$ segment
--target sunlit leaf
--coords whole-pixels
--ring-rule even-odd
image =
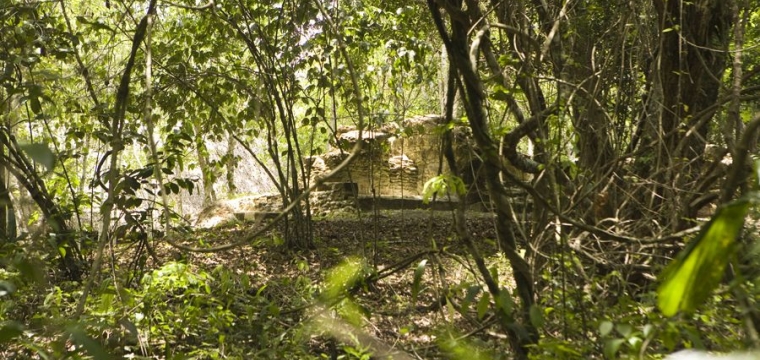
[[[422,194],[422,200],[425,204],[429,203],[433,196],[440,197],[445,196],[450,191],[452,195],[464,195],[466,192],[466,187],[462,179],[458,177],[450,175],[439,175],[430,179],[424,184]]]
[[[487,352],[480,349],[473,344],[467,341],[467,337],[455,337],[450,335],[445,337],[440,337],[437,342],[440,347],[446,354],[448,359],[465,360],[481,360],[494,359],[493,354],[488,354]]]
[[[604,321],[600,324],[599,329],[599,331],[601,336],[606,336],[610,334],[614,327],[613,323],[609,321]]]
[[[418,265],[416,269],[415,269],[412,287],[412,303],[416,303],[417,297],[419,293],[421,280],[423,275],[424,275],[425,269],[427,263],[427,259],[423,259]]]
[[[33,160],[38,163],[44,166],[48,171],[52,170],[56,161],[56,157],[54,153],[50,150],[48,146],[44,144],[20,144],[19,146],[22,151]]]
[[[331,300],[336,298],[342,294],[348,289],[352,287],[356,281],[360,279],[360,272],[364,264],[360,260],[354,259],[349,259],[341,264],[331,269],[326,276],[326,281],[327,287],[324,295]]]
[[[680,311],[691,312],[706,300],[709,295],[717,286],[723,275],[727,264],[735,249],[736,239],[743,225],[745,217],[749,207],[749,201],[741,200],[729,204],[721,208],[713,218],[704,226],[699,234],[664,271],[662,275],[662,281],[658,289],[658,308],[667,316],[672,316]]]

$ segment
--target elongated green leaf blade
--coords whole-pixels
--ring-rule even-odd
[[[415,269],[412,288],[412,303],[416,303],[417,297],[420,290],[422,277],[424,274],[427,262],[427,259],[423,259],[418,265],[416,269]]]
[[[680,311],[693,312],[710,294],[717,286],[723,276],[726,266],[736,247],[736,241],[744,222],[750,203],[745,200],[731,203],[721,208],[717,213],[703,228],[699,234],[665,270],[662,277],[663,280],[658,289],[658,308],[667,316],[673,316]]]

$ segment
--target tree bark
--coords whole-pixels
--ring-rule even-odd
[[[531,323],[529,313],[535,302],[532,274],[526,261],[517,253],[517,245],[513,230],[513,218],[506,189],[500,179],[501,160],[496,144],[488,133],[483,84],[466,50],[470,48],[468,33],[470,23],[459,8],[446,8],[450,16],[451,36],[446,31],[437,5],[433,1],[429,0],[428,4],[439,32],[447,48],[451,62],[460,74],[464,90],[462,100],[475,140],[485,164],[485,178],[489,194],[497,217],[496,224],[497,237],[502,249],[511,266],[520,302],[519,322],[514,321],[509,313],[497,303],[497,310],[503,329],[509,336],[516,359],[527,359],[530,347],[538,341],[538,331]],[[496,299],[500,299],[501,289],[492,286],[488,289]]]
[[[717,101],[723,73],[726,68],[731,28],[733,23],[729,3],[721,0],[701,0],[688,2],[680,0],[653,0],[658,20],[659,46],[653,66],[650,98],[661,99],[661,107],[644,119],[644,132],[642,145],[655,144],[648,154],[639,158],[636,171],[641,177],[649,179],[657,184],[652,191],[651,210],[663,216],[659,221],[678,231],[690,225],[681,219],[696,217],[696,209],[691,209],[688,204],[703,194],[692,194],[681,190],[694,188],[704,164],[704,150],[710,134],[710,121],[718,108],[710,108]]]

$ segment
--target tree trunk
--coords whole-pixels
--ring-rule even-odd
[[[196,146],[196,153],[198,160],[198,164],[202,175],[204,199],[203,200],[203,209],[213,204],[217,199],[216,193],[214,189],[214,185],[216,178],[215,174],[212,168],[210,168],[209,162],[208,151],[202,135],[196,134],[195,140]]]
[[[701,195],[681,190],[692,189],[704,165],[704,151],[710,128],[710,120],[718,108],[710,108],[717,101],[721,79],[727,63],[727,48],[729,44],[732,19],[729,3],[721,0],[701,0],[690,2],[678,0],[654,0],[659,23],[660,43],[652,71],[651,98],[661,98],[662,106],[645,119],[642,145],[655,144],[647,156],[640,157],[637,163],[637,174],[658,184],[651,190],[653,211],[663,217],[660,221],[677,231],[689,225],[682,219],[694,217],[696,209],[690,209],[688,204]]]
[[[474,138],[485,164],[485,178],[489,195],[493,204],[496,215],[496,227],[497,237],[502,250],[510,263],[520,302],[518,313],[519,322],[514,320],[509,312],[497,305],[497,310],[503,330],[508,334],[516,359],[527,359],[530,347],[538,342],[538,332],[530,320],[530,309],[535,303],[532,274],[527,263],[517,252],[517,244],[513,230],[513,218],[506,189],[500,179],[500,172],[502,161],[495,143],[488,132],[483,83],[474,68],[467,51],[471,47],[468,40],[469,22],[454,14],[450,14],[451,35],[447,34],[438,9],[432,0],[428,0],[428,4],[441,36],[449,41],[445,41],[451,62],[461,75],[461,80],[465,90],[462,99]],[[489,289],[496,300],[500,298],[501,289]],[[448,10],[454,12],[459,10]]]
[[[237,193],[237,186],[236,188],[234,173],[237,166],[237,159],[235,155],[235,151],[236,143],[234,137],[228,134],[227,141],[226,162],[226,179],[228,190],[228,195],[233,195]]]
[[[8,149],[9,155],[19,167],[7,168],[27,191],[40,209],[44,218],[52,229],[55,239],[56,247],[55,251],[61,255],[60,269],[67,274],[67,278],[73,281],[80,281],[83,274],[83,262],[74,235],[68,226],[62,211],[53,200],[43,181],[19,149],[15,140],[9,133],[6,126],[0,132],[0,142]]]

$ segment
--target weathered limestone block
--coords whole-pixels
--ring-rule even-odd
[[[359,196],[414,197],[421,196],[426,180],[438,174],[440,147],[440,135],[434,128],[440,124],[442,120],[437,114],[412,118],[403,122],[403,133],[398,125],[391,123],[370,131],[365,131],[360,134],[364,144],[362,151],[351,165],[341,171],[327,181],[340,182],[356,183]],[[347,152],[355,145],[359,138],[359,131],[353,128],[343,126],[338,129],[336,136],[338,144],[325,155],[307,161],[313,179],[321,179],[348,156]]]
[[[388,159],[388,180],[387,189],[390,196],[415,196],[419,195],[419,190],[415,188],[419,182],[419,172],[415,162],[408,158],[406,155],[402,154],[403,155],[393,156]]]
[[[355,211],[355,195],[357,191],[357,184],[353,183],[346,183],[330,182],[324,184],[316,191],[310,194],[310,201],[312,213],[318,216],[324,216],[338,212],[351,213]]]
[[[268,217],[279,212],[282,206],[279,194],[265,194],[256,196],[249,196],[219,201],[203,210],[198,216],[196,222],[196,226],[203,228],[211,228],[228,222],[236,218],[250,220],[251,218]]]
[[[405,119],[400,126],[392,123],[360,134],[363,144],[362,151],[351,164],[326,181],[344,183],[356,183],[358,197],[420,198],[423,194],[425,182],[441,173],[451,173],[447,162],[441,155],[441,136],[445,120],[439,115],[426,115]],[[456,160],[457,172],[470,189],[466,202],[484,201],[485,184],[479,173],[482,167],[468,127],[464,126],[455,126],[452,130],[453,140],[452,144]],[[332,144],[332,148],[324,155],[310,159],[307,163],[313,180],[323,178],[349,156],[348,152],[359,140],[359,131],[352,127],[341,126],[336,133],[337,142]],[[524,180],[524,174],[514,169],[513,173]]]

